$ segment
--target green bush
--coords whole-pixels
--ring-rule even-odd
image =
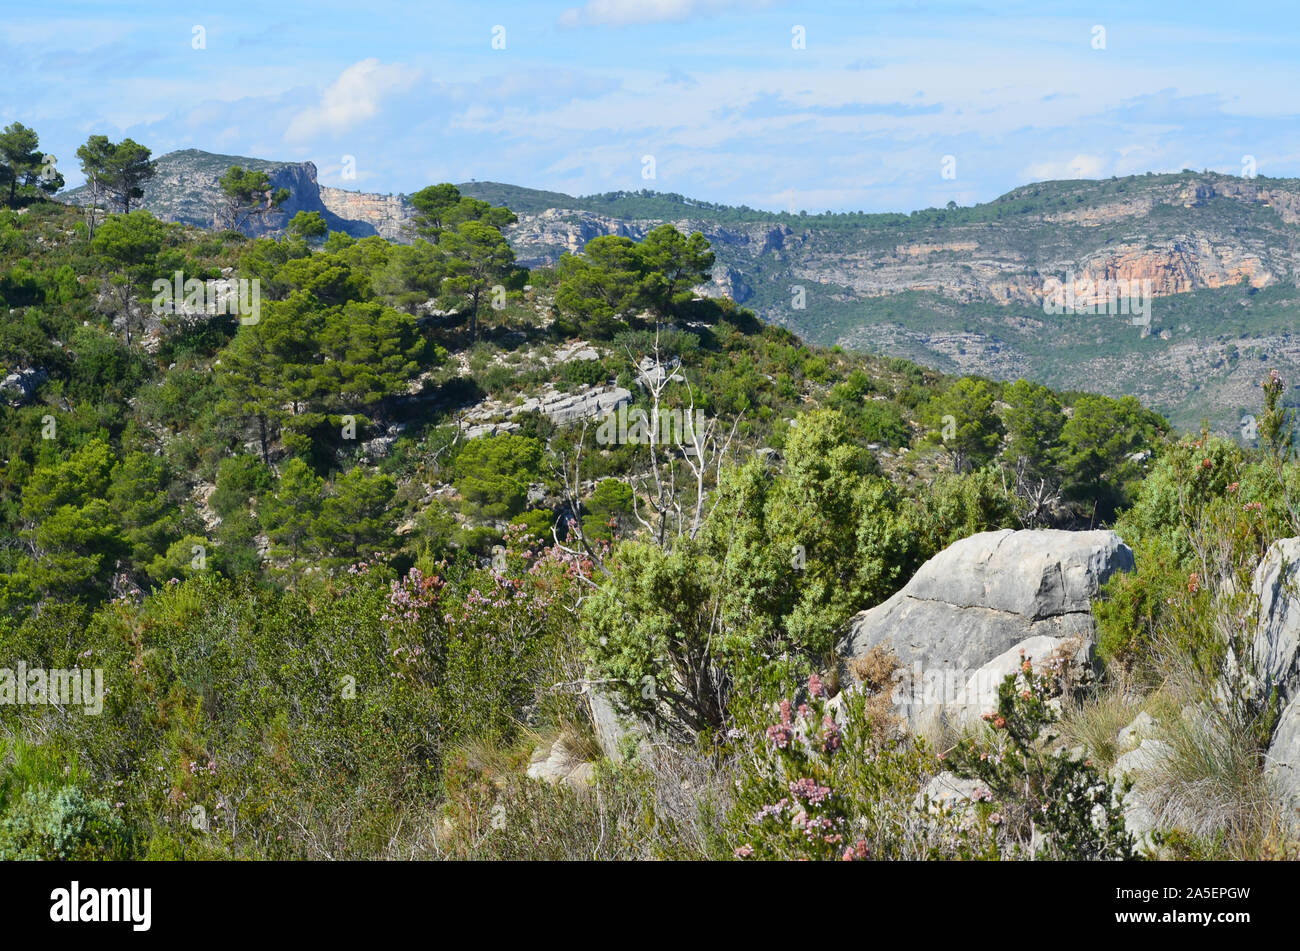
[[[26,790],[0,821],[0,860],[75,861],[130,858],[129,837],[122,821],[108,802],[88,797],[78,786],[66,786],[57,789],[39,788]]]
[[[1059,719],[1051,700],[1061,694],[1060,678],[1049,667],[1046,672],[1035,671],[1031,658],[1025,658],[1020,672],[1008,676],[999,687],[996,711],[984,715],[990,730],[983,736],[957,744],[944,760],[957,775],[981,780],[987,787],[987,797],[978,797],[976,805],[981,820],[996,827],[1013,856],[1061,860],[1130,860],[1136,857],[1133,837],[1126,831],[1122,808],[1122,792],[1089,761],[1063,749],[1050,747],[1045,729]]]

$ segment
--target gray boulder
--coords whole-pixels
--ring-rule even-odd
[[[929,709],[941,713],[951,724],[962,725],[975,722],[986,712],[996,709],[999,689],[1007,676],[1019,673],[1025,661],[1030,661],[1034,669],[1041,673],[1048,664],[1058,660],[1069,667],[1074,681],[1082,681],[1091,670],[1093,659],[1092,644],[1085,637],[1060,638],[1039,634],[1026,638],[976,670],[956,693],[950,695],[945,687],[936,697],[924,691],[919,697],[913,693],[909,719],[914,722]],[[934,687],[935,678],[931,678],[928,687]]]
[[[1284,709],[1267,754],[1265,772],[1292,828],[1300,832],[1300,699],[1295,699]]]
[[[1284,704],[1296,696],[1300,681],[1300,593],[1296,575],[1300,569],[1300,538],[1289,538],[1273,543],[1254,573],[1252,591],[1259,600],[1259,618],[1251,647],[1253,671],[1257,681],[1253,688],[1265,696],[1276,687]]]
[[[1110,772],[1110,778],[1117,783],[1129,782],[1133,785],[1124,797],[1122,808],[1127,831],[1133,835],[1141,848],[1151,848],[1154,843],[1153,834],[1164,826],[1161,815],[1166,796],[1153,774],[1172,756],[1172,748],[1165,741],[1154,738],[1145,738],[1135,748],[1117,758]],[[1136,722],[1127,729],[1133,737],[1133,728],[1142,726]]]
[[[0,381],[0,394],[12,405],[17,406],[28,402],[34,395],[38,387],[48,379],[48,372],[42,368],[23,368],[6,375]]]
[[[1072,532],[1052,530],[1015,531],[1011,529],[977,534],[957,542],[925,563],[903,589],[882,604],[854,616],[842,652],[845,657],[863,656],[874,646],[888,644],[904,666],[918,660],[925,664],[976,669],[1028,638],[1039,634],[1062,639],[1083,635],[1091,640],[1095,630],[1089,607],[1101,584],[1117,571],[1133,571],[1133,551],[1110,531]]]
[[[638,735],[638,742],[645,732],[641,726],[619,712],[612,701],[600,688],[593,686],[585,694],[596,740],[602,752],[612,761],[618,762],[623,760],[628,750],[627,737],[631,735]]]
[[[948,771],[943,771],[931,778],[922,790],[915,798],[914,803],[915,808],[927,808],[931,811],[960,811],[972,803],[992,798],[987,787],[981,780],[960,777]]]
[[[1170,757],[1172,750],[1168,743],[1160,739],[1148,738],[1141,741],[1137,747],[1117,758],[1111,772],[1112,778],[1118,781],[1127,778],[1137,783],[1148,773],[1162,765]]]
[[[988,707],[1002,678],[1021,664],[1020,651],[1037,666],[1053,656],[1084,669],[1090,665],[1096,630],[1089,608],[1101,584],[1115,572],[1134,570],[1133,552],[1112,532],[1020,531],[1006,530],[978,534],[957,542],[925,563],[903,589],[880,605],[856,615],[838,652],[850,663],[878,646],[892,651],[901,665],[895,699],[913,729],[931,712],[964,720]]]
[[[1136,749],[1145,739],[1152,738],[1158,735],[1158,722],[1145,711],[1141,711],[1129,725],[1119,731],[1117,738],[1118,745],[1121,750],[1127,751]]]
[[[1254,573],[1251,590],[1259,602],[1258,622],[1249,649],[1249,671],[1235,670],[1230,658],[1229,674],[1220,689],[1223,696],[1230,694],[1235,676],[1242,675],[1242,689],[1261,702],[1275,691],[1283,708],[1266,756],[1265,773],[1291,827],[1300,832],[1300,576],[1300,537],[1278,540],[1268,550]]]

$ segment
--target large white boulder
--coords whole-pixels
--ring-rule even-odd
[[[1133,551],[1111,531],[1004,530],[977,534],[957,542],[925,563],[903,589],[885,602],[855,616],[838,652],[848,661],[864,656],[877,647],[891,651],[901,664],[895,698],[898,711],[914,729],[937,715],[949,720],[966,720],[990,708],[1002,679],[1029,657],[1036,667],[1053,657],[1077,666],[1089,665],[1096,632],[1090,606],[1100,587],[1114,572],[1134,570]]]

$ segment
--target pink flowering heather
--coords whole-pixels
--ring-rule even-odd
[[[805,801],[811,805],[820,805],[825,799],[831,795],[832,791],[829,787],[818,784],[815,780],[808,778],[800,778],[790,784],[790,792],[792,796]]]
[[[821,748],[823,752],[832,753],[839,750],[842,744],[842,736],[839,726],[831,715],[828,713],[823,715],[822,724],[822,741]]]
[[[790,744],[794,735],[792,727],[783,724],[769,726],[766,731],[766,735],[769,742],[778,749],[786,749]]]

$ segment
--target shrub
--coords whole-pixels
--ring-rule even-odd
[[[90,797],[79,787],[70,785],[55,789],[38,787],[25,790],[0,823],[0,860],[76,861],[130,858],[130,841],[126,827],[111,805],[104,800]]]
[[[727,816],[726,839],[735,858],[787,859],[877,860],[994,857],[994,842],[987,828],[962,827],[950,814],[923,811],[919,795],[935,760],[924,741],[896,733],[879,694],[857,688],[840,695],[839,710],[833,713],[820,679],[811,675],[801,698],[781,700],[772,721],[754,721],[735,733],[734,748],[739,771],[734,803]]]
[[[760,760],[743,777],[733,813],[736,837],[741,840],[734,851],[737,858],[778,859],[866,859],[870,849],[865,839],[853,839],[848,803],[832,786],[835,780],[834,759],[843,749],[843,733],[826,706],[824,689],[815,674],[809,681],[807,701],[796,706],[790,699],[780,701],[778,722],[767,727]]]
[[[605,383],[610,373],[601,361],[595,360],[570,360],[563,365],[562,378],[571,383],[582,385],[596,385]]]
[[[945,760],[957,775],[980,780],[988,786],[989,798],[976,806],[984,819],[999,827],[1015,853],[1046,859],[1094,860],[1135,858],[1134,843],[1124,826],[1121,792],[1103,777],[1091,761],[1050,745],[1045,729],[1059,718],[1050,701],[1061,694],[1062,681],[1050,666],[1048,673],[1035,672],[1030,658],[1025,658],[1020,672],[1008,676],[999,687],[997,710],[984,716],[991,729],[981,737],[958,744]]]
[[[455,461],[455,484],[465,500],[467,510],[476,509],[488,518],[503,518],[519,514],[525,508],[528,486],[539,477],[541,461],[541,446],[535,439],[510,434],[471,440],[460,452]]]

